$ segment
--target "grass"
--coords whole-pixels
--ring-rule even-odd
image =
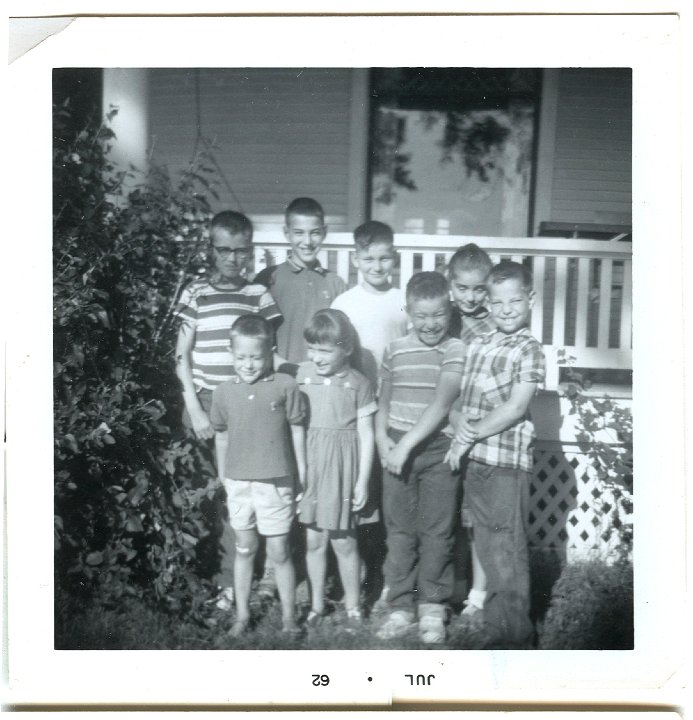
[[[96,604],[79,607],[69,601],[56,610],[55,648],[65,650],[125,649],[132,650],[239,650],[246,649],[261,650],[332,649],[337,650],[360,649],[425,649],[429,647],[419,642],[415,631],[406,637],[389,641],[378,640],[373,633],[382,616],[375,616],[365,620],[363,627],[355,632],[347,632],[343,624],[343,612],[340,602],[330,603],[330,611],[320,627],[303,633],[298,637],[291,637],[281,632],[281,618],[278,600],[254,606],[253,625],[242,638],[235,640],[226,635],[233,622],[233,612],[212,611],[204,624],[160,612],[141,600],[129,597],[117,608],[105,608]],[[474,641],[452,630],[448,641],[444,647],[448,649],[473,649]],[[299,608],[299,615],[305,616],[308,608]]]
[[[127,597],[114,607],[107,607],[95,601],[87,603],[58,594],[56,598],[55,649],[201,650],[234,650],[305,649],[328,650],[375,649],[480,649],[481,637],[463,633],[451,623],[446,645],[427,646],[419,642],[416,632],[395,640],[383,641],[376,638],[375,631],[382,619],[377,613],[365,620],[363,627],[354,632],[346,632],[343,621],[343,608],[339,600],[337,587],[328,605],[330,610],[321,627],[293,638],[281,632],[279,601],[256,602],[253,609],[253,625],[242,638],[236,640],[227,636],[234,619],[233,612],[216,611],[211,601],[203,622],[168,614],[137,598]],[[541,553],[532,556],[532,619],[537,622],[539,649],[632,649],[633,620],[632,567],[625,564],[607,565],[601,562],[579,563],[562,569],[557,557]],[[303,604],[297,608],[299,619],[305,618],[308,608]]]

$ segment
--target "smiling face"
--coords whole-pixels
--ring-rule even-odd
[[[387,290],[390,286],[390,277],[395,264],[395,252],[391,243],[385,242],[375,242],[365,249],[357,248],[352,261],[354,266],[360,271],[365,284],[377,290]]]
[[[486,286],[487,274],[484,270],[478,269],[461,269],[454,272],[451,277],[450,284],[451,295],[456,305],[462,314],[467,315],[471,315],[478,311],[484,305],[487,295],[487,288]]]
[[[505,334],[512,334],[527,325],[531,309],[534,303],[534,291],[527,292],[520,280],[511,278],[498,283],[493,283],[488,286],[488,302],[491,315],[498,329]]]
[[[253,384],[263,377],[270,370],[272,363],[272,349],[266,338],[257,338],[234,334],[231,341],[231,348],[234,359],[234,366],[237,374],[244,383]]]
[[[309,267],[315,264],[318,252],[325,238],[327,229],[319,216],[291,214],[288,218],[287,223],[284,228],[284,234],[292,249],[291,260],[300,267]]]
[[[223,282],[241,282],[242,274],[246,267],[252,251],[250,238],[247,234],[239,233],[234,234],[223,228],[214,228],[211,232],[211,244],[212,262],[219,279]]]
[[[441,342],[447,333],[450,321],[450,303],[447,295],[442,297],[409,300],[407,310],[414,331],[421,342],[428,346],[434,346]]]
[[[331,376],[343,370],[348,365],[349,350],[332,343],[308,343],[307,358],[314,364],[317,374],[321,376]]]

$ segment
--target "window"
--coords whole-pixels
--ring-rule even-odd
[[[373,69],[371,78],[372,110],[371,127],[370,208],[372,218],[387,222],[398,232],[499,236],[528,235],[537,100],[540,87],[539,72],[531,69],[417,68]]]

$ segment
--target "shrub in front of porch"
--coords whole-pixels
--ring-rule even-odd
[[[54,108],[53,196],[54,348],[54,439],[55,569],[57,589],[80,597],[93,593],[105,604],[116,605],[127,596],[156,598],[168,610],[195,613],[206,596],[197,569],[197,545],[210,531],[201,507],[215,474],[208,451],[183,437],[179,430],[180,393],[174,372],[175,326],[172,312],[181,287],[193,277],[204,260],[204,231],[209,215],[207,172],[200,158],[174,183],[164,171],[152,169],[146,178],[133,170],[119,171],[108,157],[113,136],[108,115],[104,122],[89,122],[75,132],[70,102]]]
[[[570,649],[611,650],[622,650],[633,649],[633,568],[629,560],[621,559],[612,564],[599,560],[583,561],[567,565],[553,588],[549,608],[544,619],[537,627],[539,649],[550,650]]]

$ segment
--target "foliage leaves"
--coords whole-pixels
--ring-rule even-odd
[[[619,540],[619,551],[627,558],[632,550],[632,524],[624,522],[623,515],[631,515],[633,508],[632,496],[633,490],[633,421],[631,409],[622,406],[607,396],[600,398],[585,394],[589,386],[580,373],[569,367],[575,359],[567,356],[565,349],[558,349],[558,364],[565,366],[569,382],[564,393],[571,405],[570,414],[575,416],[576,437],[580,448],[587,456],[599,482],[611,491],[615,504],[608,534],[616,533]]]
[[[550,608],[538,628],[539,648],[543,650],[585,649],[596,650],[624,650],[633,649],[633,565],[624,558],[611,565],[600,561],[585,561],[567,565],[552,590]]]
[[[96,591],[115,601],[124,594],[154,596],[172,610],[194,610],[202,582],[196,572],[196,545],[210,532],[201,502],[214,493],[216,480],[209,448],[186,438],[179,427],[180,393],[174,371],[175,305],[182,287],[196,275],[204,263],[206,227],[211,214],[207,196],[214,191],[214,177],[205,169],[209,162],[201,153],[174,183],[161,167],[144,174],[133,167],[119,170],[108,156],[114,136],[109,124],[116,112],[113,108],[102,121],[90,120],[75,133],[69,101],[54,109],[53,187],[55,536],[57,581],[68,591]]]

